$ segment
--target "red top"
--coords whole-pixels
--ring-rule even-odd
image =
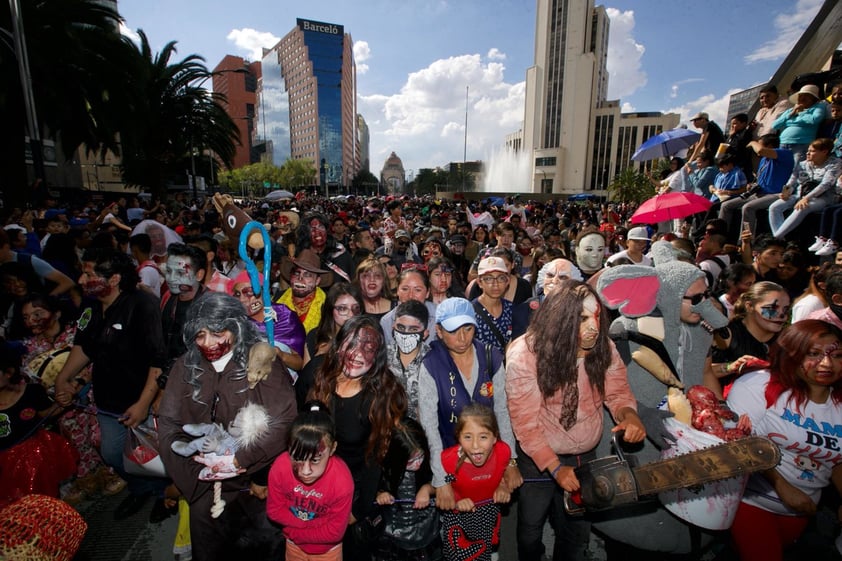
[[[349,521],[354,488],[353,479],[345,463],[335,455],[330,457],[325,473],[311,487],[302,483],[293,476],[289,452],[284,452],[274,463],[270,471],[268,483],[267,516],[272,520],[282,525],[285,538],[292,541],[306,553],[313,555],[323,554],[342,542]]]
[[[476,503],[483,500],[492,499],[494,492],[500,484],[511,457],[509,446],[500,439],[495,444],[491,454],[485,464],[481,467],[475,467],[467,458],[456,472],[456,466],[459,460],[458,452],[460,447],[458,445],[448,448],[442,452],[442,464],[445,471],[448,475],[455,475],[456,480],[451,483],[457,501],[463,498],[469,498]]]

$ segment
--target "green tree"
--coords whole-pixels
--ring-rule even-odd
[[[122,64],[125,53],[118,31],[119,14],[109,4],[98,0],[63,0],[59,2],[47,2],[40,0],[20,0],[20,8],[31,79],[31,89],[41,137],[54,136],[66,158],[71,157],[82,143],[92,151],[117,148],[116,119],[124,109],[121,92],[128,90],[131,84]],[[6,136],[6,148],[0,152],[0,169],[4,170],[3,185],[7,204],[19,205],[32,195],[25,189],[27,181],[26,163],[23,158],[27,115],[17,57],[12,46],[13,23],[10,5],[7,1],[0,10],[0,27],[4,32],[4,48],[0,52],[0,118],[9,132]]]
[[[610,200],[617,202],[633,202],[640,203],[655,195],[655,188],[644,174],[637,171],[634,168],[630,167],[617,174],[608,187],[610,195]]]
[[[314,185],[318,183],[317,172],[315,162],[309,159],[294,159],[290,158],[280,167],[280,176],[279,185],[284,188],[293,192],[300,190],[300,188]]]
[[[375,193],[378,191],[379,179],[368,170],[360,170],[352,180],[352,188],[354,193],[361,194]]]
[[[435,194],[436,190],[445,190],[447,185],[455,185],[448,172],[439,168],[434,169],[426,168],[422,168],[414,178],[413,183],[415,192],[419,195]]]

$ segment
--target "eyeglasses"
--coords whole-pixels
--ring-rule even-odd
[[[233,290],[232,295],[236,298],[243,296],[249,298],[256,296],[254,292],[251,288],[245,288],[241,290]]]
[[[349,305],[340,305],[334,307],[334,311],[340,315],[345,316],[353,314],[358,314],[360,311],[360,307],[357,305],[347,306]]]
[[[504,274],[494,276],[484,276],[479,279],[484,284],[490,285],[495,284],[501,284],[505,283],[509,280],[509,276]]]
[[[710,292],[706,290],[702,293],[700,293],[690,296],[683,296],[682,299],[690,301],[691,305],[697,305],[710,297]]]

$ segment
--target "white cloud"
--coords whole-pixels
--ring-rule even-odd
[[[248,59],[252,61],[260,61],[263,57],[263,48],[269,49],[275,46],[279,42],[280,38],[268,32],[262,32],[249,28],[234,29],[227,35],[226,39],[233,43],[244,55]]]
[[[366,74],[369,69],[369,65],[364,63],[371,58],[371,51],[369,45],[366,41],[356,41],[353,46],[353,52],[357,73],[359,75]]]
[[[730,89],[725,95],[718,98],[713,94],[707,94],[680,106],[674,107],[664,110],[665,113],[679,113],[681,120],[681,126],[686,125],[692,129],[692,124],[688,122],[688,118],[701,111],[709,113],[710,120],[714,121],[725,131],[727,128],[726,120],[730,101],[730,96],[735,93],[742,91],[741,88]]]
[[[506,135],[521,128],[524,108],[525,82],[507,83],[504,75],[505,67],[499,62],[506,54],[492,49],[494,56],[484,59],[478,54],[456,56],[435,61],[425,68],[411,73],[397,94],[360,96],[357,109],[365,117],[371,132],[371,158],[372,172],[378,174],[385,160],[393,150],[401,158],[406,169],[430,168],[462,160],[465,140],[466,86],[468,95],[467,160],[484,159],[495,147],[503,145]]]
[[[486,56],[487,60],[506,60],[506,54],[500,51],[496,48],[491,48],[488,52]]]
[[[774,61],[784,58],[791,50],[804,31],[814,18],[824,0],[798,0],[794,9],[779,13],[774,20],[774,29],[771,34],[775,37],[766,42],[743,58],[746,63]]]
[[[645,47],[636,41],[633,33],[635,24],[634,17],[634,11],[630,10],[622,12],[614,8],[607,8],[606,12],[610,19],[610,26],[608,46],[607,67],[609,74],[608,90],[607,95],[609,99],[620,99],[630,95],[647,84],[647,74],[642,68],[642,58],[645,52]]]
[[[672,84],[670,90],[669,98],[675,99],[678,95],[681,86],[691,83],[698,82],[702,82],[705,80],[701,78],[688,78],[690,79],[681,80]]]
[[[621,105],[621,112],[624,113],[631,113],[636,112],[636,107],[634,106],[629,102],[623,102]]]

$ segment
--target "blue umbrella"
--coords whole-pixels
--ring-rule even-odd
[[[689,147],[700,139],[700,133],[683,128],[677,128],[668,130],[647,139],[630,158],[634,161],[644,161],[671,156]]]
[[[585,193],[580,193],[574,195],[568,196],[568,201],[581,201],[594,200],[598,199],[597,195]]]

